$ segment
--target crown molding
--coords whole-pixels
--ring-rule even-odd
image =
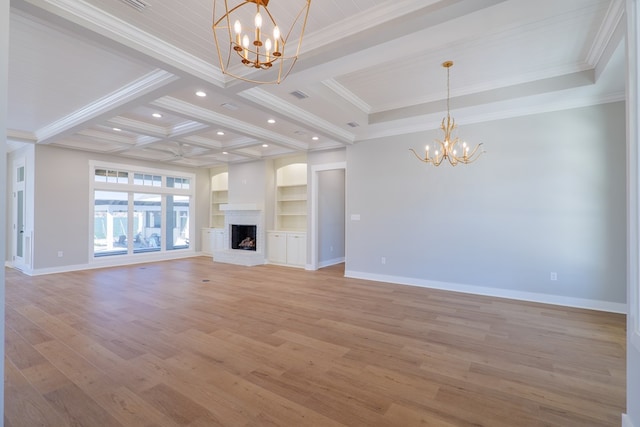
[[[309,145],[275,132],[269,131],[262,128],[215,112],[204,108],[199,107],[172,97],[167,96],[151,102],[151,105],[169,110],[181,115],[186,115],[195,119],[203,123],[207,123],[232,129],[236,132],[244,134],[254,138],[260,141],[267,141],[293,149],[306,151]]]
[[[117,135],[103,131],[99,130],[91,129],[85,129],[77,133],[77,134],[91,139],[95,141],[105,141],[111,143],[115,143],[128,146],[130,147],[136,144],[136,139],[122,135]]]
[[[626,94],[622,91],[613,94],[589,96],[560,96],[556,93],[543,97],[533,96],[527,101],[523,99],[505,101],[454,110],[450,114],[456,118],[456,124],[462,127],[467,124],[481,123],[518,117],[593,106],[603,104],[625,101]],[[369,126],[365,131],[359,134],[356,142],[379,138],[390,137],[433,130],[440,128],[442,118],[433,114],[425,116],[418,116]]]
[[[117,116],[107,121],[107,123],[114,126],[130,132],[137,133],[162,138],[166,137],[169,133],[168,128],[161,126],[151,124],[136,120],[126,118],[121,116]]]
[[[90,30],[98,33],[114,41],[125,45],[148,56],[155,58],[180,70],[220,87],[225,87],[227,82],[220,69],[212,64],[169,44],[165,41],[146,32],[114,16],[83,0],[21,0],[39,8],[43,8],[56,15],[72,21]]]
[[[310,113],[309,112],[281,99],[258,87],[255,87],[239,93],[238,95],[247,100],[268,108],[271,110],[311,127],[318,129],[344,143],[351,144],[355,139],[355,135],[333,124]]]
[[[612,0],[607,11],[604,19],[602,23],[587,55],[586,61],[590,66],[595,67],[597,66],[608,45],[611,41],[615,33],[618,26],[623,19],[625,11],[625,5],[623,0]]]
[[[190,144],[205,148],[212,149],[222,149],[223,145],[220,141],[213,139],[196,135],[191,135],[182,137],[178,140],[181,142]]]
[[[178,77],[166,71],[158,69],[150,73],[112,93],[36,131],[38,143],[44,144],[52,142],[52,138],[57,135],[113,109],[133,99],[176,80]]]
[[[331,78],[322,81],[322,85],[323,84],[330,89],[335,93],[359,109],[366,114],[370,113],[372,109],[370,105],[356,95],[338,82],[335,79]]]
[[[10,129],[7,129],[6,132],[7,140],[10,141],[20,142],[33,143],[37,143],[37,137],[35,133],[26,131]]]

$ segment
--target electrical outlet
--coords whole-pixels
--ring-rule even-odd
[[[58,251],[57,256],[59,257],[63,257],[63,251]]]
[[[381,257],[381,264],[384,264],[382,265],[386,264],[386,257]]]
[[[550,280],[553,281],[557,281],[558,279],[557,272],[551,272],[550,275]]]

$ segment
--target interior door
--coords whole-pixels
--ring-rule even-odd
[[[24,160],[18,160],[14,162],[13,171],[14,180],[13,185],[13,227],[13,264],[15,268],[22,269],[27,265],[28,255],[30,250],[28,246],[28,240],[25,232],[26,208],[25,181],[25,165]]]

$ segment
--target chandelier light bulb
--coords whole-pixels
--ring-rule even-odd
[[[265,42],[265,57],[267,62],[270,62],[270,54],[272,46],[271,39],[267,38]]]
[[[277,25],[276,25],[273,30],[274,44],[274,55],[275,53],[275,52],[279,52],[279,45],[280,35],[280,31]]]
[[[254,45],[257,46],[261,46],[260,33],[262,25],[262,17],[260,13],[258,13],[260,12],[256,13],[254,22],[255,24],[255,30],[256,36],[255,35]]]

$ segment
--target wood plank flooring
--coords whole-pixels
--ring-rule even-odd
[[[343,278],[343,265],[312,272],[277,266],[244,267],[213,263],[209,258],[197,257],[183,260],[33,277],[6,269],[6,330],[5,427],[216,426],[619,426],[625,407],[625,317],[620,315]]]

